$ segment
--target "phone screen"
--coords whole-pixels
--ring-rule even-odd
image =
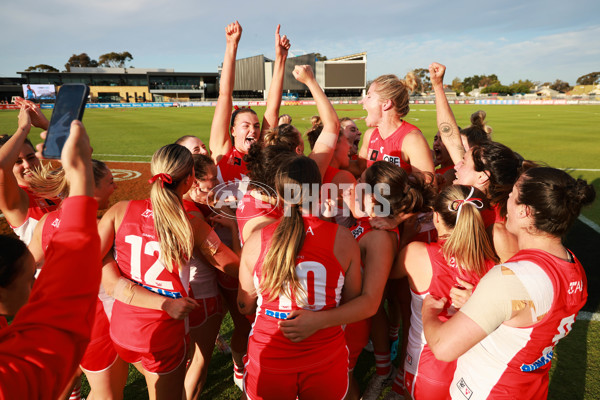
[[[52,158],[56,159],[60,158],[63,147],[70,133],[70,126],[73,120],[81,120],[89,92],[89,88],[83,84],[64,84],[59,91],[44,144],[43,155],[46,158]]]

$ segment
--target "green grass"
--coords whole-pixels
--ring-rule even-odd
[[[595,400],[600,398],[600,350],[597,345],[600,341],[600,322],[577,321],[569,335],[562,339],[556,348],[550,373],[549,400]],[[232,383],[232,364],[231,357],[215,350],[211,362],[206,385],[202,394],[202,398],[211,399],[236,400],[240,398],[241,391]],[[148,399],[144,377],[134,368],[130,366],[130,374],[124,394],[125,400],[137,400]],[[363,351],[358,361],[354,375],[363,391],[375,371],[373,354]],[[223,336],[228,339],[231,337],[232,324],[230,319],[227,315],[221,330]],[[83,395],[87,395],[89,388],[84,380]],[[393,364],[398,365],[400,360],[396,360]]]
[[[461,127],[469,126],[469,115],[480,108],[488,113],[487,121],[494,129],[493,138],[507,145],[528,159],[544,162],[553,167],[576,169],[600,169],[600,106],[565,106],[455,105],[453,110]],[[86,109],[84,120],[96,154],[141,155],[145,157],[99,156],[103,160],[149,160],[151,155],[158,147],[186,134],[195,134],[207,142],[214,108],[157,109]],[[552,367],[549,399],[600,399],[600,350],[596,344],[600,342],[600,322],[578,321],[570,334],[560,342],[556,350]],[[600,249],[597,245],[598,235],[578,222],[566,242],[579,256],[587,270],[590,296],[585,310],[596,312],[600,310],[599,269]],[[238,399],[240,393],[231,380],[232,366],[230,356],[215,352],[211,364],[203,398],[212,399]],[[418,126],[431,144],[436,131],[435,107],[431,105],[414,105],[406,120]],[[290,114],[296,127],[303,132],[310,126],[310,116],[317,114],[314,106],[283,106],[280,112]],[[144,378],[132,369],[125,392],[125,399],[147,399]],[[355,373],[363,390],[374,371],[373,354],[362,352]],[[17,125],[17,111],[0,111],[0,134],[13,133]],[[339,117],[361,118],[367,115],[360,105],[340,105],[336,107]],[[571,171],[572,176],[586,178],[600,193],[600,171]],[[585,216],[600,225],[600,200],[582,212]],[[222,328],[223,335],[228,339],[231,335],[231,321],[228,316]],[[363,120],[356,120],[361,132],[367,130]],[[35,143],[40,141],[35,128],[30,137]],[[260,116],[265,110],[261,107],[253,107]]]
[[[460,127],[468,126],[470,114],[479,109],[486,110],[488,123],[494,128],[493,138],[507,145],[528,159],[540,161],[557,168],[580,169],[600,169],[600,107],[592,105],[544,106],[496,105],[454,105],[453,109]],[[88,130],[95,153],[102,154],[131,155],[129,157],[117,156],[99,156],[99,159],[148,161],[155,150],[162,145],[169,143],[186,134],[195,134],[207,142],[214,108],[210,107],[193,108],[89,109],[85,111],[84,122]],[[435,105],[413,105],[406,119],[420,128],[431,144],[436,130]],[[302,133],[310,127],[310,116],[317,114],[315,106],[282,106],[281,113],[289,113],[293,118],[293,123]],[[16,128],[17,110],[0,111],[0,133],[13,133]],[[342,117],[360,118],[367,115],[360,105],[337,105],[338,115]],[[600,191],[600,171],[571,171],[572,176],[585,178]],[[584,210],[583,214],[600,225],[600,202],[596,201],[593,206]],[[363,119],[356,122],[363,133],[366,129]],[[39,142],[39,136],[33,132],[30,137],[35,143]],[[261,117],[265,107],[253,107]],[[50,117],[50,111],[45,109],[46,116]]]

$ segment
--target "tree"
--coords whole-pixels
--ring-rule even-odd
[[[320,53],[315,53],[315,61],[326,61],[327,59],[328,58]]]
[[[521,93],[525,94],[530,92],[532,88],[536,86],[535,83],[534,83],[529,80],[520,80],[517,82],[513,82],[509,87],[512,91],[514,93]]]
[[[433,88],[432,87],[429,75],[429,70],[425,68],[417,68],[412,71],[418,79],[417,80],[418,85],[417,88],[420,92],[425,92],[429,91]]]
[[[92,59],[85,53],[78,54],[80,55],[73,54],[65,65],[66,71],[70,72],[71,67],[98,67],[98,62]]]
[[[495,83],[499,83],[496,73],[488,76],[484,75],[480,76],[479,75],[475,75],[471,77],[466,77],[463,81],[463,88],[465,93],[469,92],[476,88],[483,87],[495,84]]]
[[[579,85],[594,85],[600,83],[600,72],[593,72],[579,77],[576,82]]]
[[[498,83],[500,83],[498,79],[496,74],[491,74],[493,75],[486,76],[482,76],[480,81],[479,84],[480,87],[485,86],[485,87]]]
[[[568,82],[563,81],[559,79],[557,79],[554,83],[550,85],[550,88],[557,91],[562,92],[566,92],[572,89]]]
[[[125,51],[120,53],[112,52],[100,55],[98,65],[106,67],[111,67],[116,68],[114,67],[124,68],[126,63],[133,59],[131,53]]]
[[[453,79],[451,86],[452,90],[454,90],[457,94],[461,94],[459,93],[463,92],[463,84],[459,77],[457,77]]]
[[[481,90],[481,93],[489,93],[508,94],[512,94],[514,93],[510,87],[506,86],[500,84],[500,82],[497,82],[493,84],[485,87],[485,88]]]
[[[32,66],[31,66],[24,70],[27,72],[58,72],[60,71],[52,66],[45,64],[38,64],[40,65]]]

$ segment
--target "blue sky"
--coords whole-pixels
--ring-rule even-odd
[[[178,72],[215,72],[222,61],[225,43],[224,26],[237,19],[242,24],[243,34],[237,58],[263,54],[274,57],[274,31],[278,22],[291,41],[291,54],[298,55],[318,51],[330,58],[366,51],[368,59],[367,70],[369,80],[385,73],[405,74],[410,70],[437,61],[448,65],[447,81],[468,76],[495,73],[505,85],[522,78],[545,82],[559,78],[573,85],[577,77],[600,69],[600,2],[596,0],[558,1],[521,1],[506,0],[501,2],[460,0],[454,1],[322,1],[304,0],[300,2],[270,1],[124,0],[83,1],[79,0],[22,0],[2,3],[0,17],[4,37],[0,44],[0,76],[14,76],[31,65],[48,64],[62,70],[70,55],[85,52],[93,58],[112,51],[129,51],[134,57],[131,66],[143,68],[173,68]]]

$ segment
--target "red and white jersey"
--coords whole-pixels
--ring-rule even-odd
[[[283,216],[283,209],[270,203],[263,201],[259,192],[252,190],[245,193],[242,199],[238,204],[236,210],[236,217],[240,239],[240,242],[243,246],[243,230],[247,222],[257,217],[267,217],[275,219],[278,219]]]
[[[212,265],[201,255],[195,255],[189,260],[190,279],[189,277],[190,292],[190,296],[196,299],[202,299],[217,296],[218,294],[217,275],[217,269]],[[191,201],[183,199],[184,208],[187,213],[196,212],[204,214],[197,204]],[[190,215],[190,218],[195,218],[194,216]]]
[[[331,309],[339,305],[345,273],[334,254],[334,243],[338,226],[311,216],[304,216],[305,240],[296,260],[296,273],[300,282],[306,293],[306,299],[299,300],[294,296],[283,295],[273,300],[268,300],[268,294],[260,292],[259,287],[263,261],[271,245],[272,236],[279,223],[271,224],[261,230],[262,242],[260,255],[254,270],[254,280],[258,295],[256,317],[248,343],[248,357],[266,371],[299,372],[308,370],[315,366],[324,364],[339,356],[341,351],[347,353],[344,333],[341,326],[322,329],[299,343],[294,343],[283,336],[278,327],[279,320],[286,319],[291,310],[304,309],[314,311]]]
[[[500,207],[497,203],[496,205],[492,206],[481,211],[481,213],[484,223],[485,227],[487,228],[495,223],[505,222],[506,218],[501,216],[500,211]]]
[[[365,218],[360,218],[356,220],[356,224],[352,227],[350,229],[351,232],[356,241],[359,242],[363,237],[374,229],[371,225],[368,217],[363,217]],[[397,242],[399,245],[400,237],[398,227],[390,230],[392,232],[396,234]]]
[[[173,266],[172,272],[168,271],[160,260],[160,247],[154,227],[153,214],[150,199],[130,201],[120,226],[115,235],[115,257],[122,275],[149,290],[164,296],[175,298],[187,297],[189,285],[189,265]],[[117,300],[113,307],[111,322],[111,337],[115,343],[127,349],[140,352],[151,352],[163,350],[180,341],[186,333],[185,321],[172,319],[166,312],[128,305]]]
[[[421,310],[424,298],[429,294],[439,298],[450,298],[450,291],[457,283],[456,278],[460,278],[476,286],[480,279],[476,274],[459,269],[453,257],[447,261],[444,256],[442,250],[443,241],[427,244],[427,250],[432,269],[432,278],[429,288],[421,293],[411,289],[411,319],[406,358],[404,362],[404,369],[409,379],[405,379],[405,384],[407,389],[416,400],[415,387],[419,384],[419,380],[424,378],[430,382],[445,383],[447,387],[452,381],[457,362],[445,362],[437,360],[427,345],[424,335]],[[447,301],[443,312],[439,315],[442,321],[447,321],[457,310]],[[495,266],[493,260],[486,260],[486,271]]]
[[[247,167],[245,162],[243,159],[244,155],[232,146],[232,148],[221,158],[217,164],[218,173],[217,177],[220,183],[243,180],[247,173]]]
[[[443,175],[448,171],[452,169],[454,169],[455,166],[454,165],[450,165],[445,167],[440,167],[434,170],[435,174]]]
[[[27,246],[31,241],[35,227],[43,215],[49,212],[57,209],[60,203],[60,199],[45,199],[40,197],[35,194],[28,188],[24,186],[18,186],[27,193],[29,204],[25,222],[18,227],[11,225],[15,233]]]
[[[402,148],[403,140],[409,132],[416,130],[420,132],[419,128],[403,120],[402,123],[398,129],[384,140],[380,135],[378,128],[374,130],[371,136],[368,148],[367,163],[367,168],[377,161],[387,161],[404,169],[407,173],[411,173],[412,169],[409,163],[408,163],[402,159]]]
[[[461,398],[465,396],[471,400],[495,398],[546,399],[548,394],[549,371],[554,348],[560,339],[569,333],[579,310],[583,307],[587,299],[587,281],[583,268],[577,259],[573,257],[573,262],[561,260],[543,251],[531,249],[520,251],[506,263],[494,268],[508,268],[516,275],[528,292],[535,307],[534,312],[539,322],[529,327],[517,328],[503,324],[458,359],[457,367],[450,391],[453,398]]]

